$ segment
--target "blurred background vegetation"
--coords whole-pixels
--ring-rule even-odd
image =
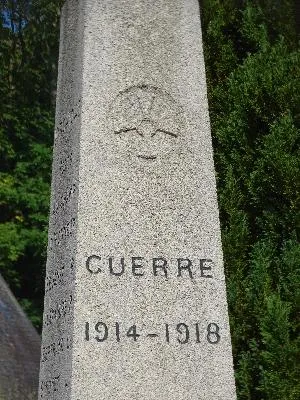
[[[300,337],[299,333],[300,287],[300,248],[299,244],[300,200],[300,134],[300,2],[296,0],[201,0],[204,45],[221,222],[236,378],[239,400],[300,400]],[[59,31],[59,12],[62,0],[1,0],[0,53],[0,156],[1,162],[0,187],[0,271],[36,327],[41,331],[45,268],[55,101]]]

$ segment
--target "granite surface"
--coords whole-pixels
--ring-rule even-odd
[[[181,397],[191,400],[235,400],[235,391],[219,222],[198,1],[194,0],[84,0],[68,0],[63,7],[49,239],[40,389],[40,398],[49,399],[173,400]]]

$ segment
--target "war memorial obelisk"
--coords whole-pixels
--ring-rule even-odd
[[[198,0],[67,0],[62,8],[60,53],[52,189],[39,398],[50,400],[232,400],[236,399],[217,202]]]

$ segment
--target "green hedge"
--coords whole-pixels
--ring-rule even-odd
[[[300,398],[299,343],[299,290],[300,248],[299,244],[300,160],[299,144],[300,112],[300,62],[299,37],[296,31],[295,4],[291,1],[236,1],[204,0],[202,6],[202,17],[211,122],[214,145],[225,264],[235,366],[239,399],[295,400]]]

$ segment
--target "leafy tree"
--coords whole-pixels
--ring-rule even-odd
[[[205,50],[210,108],[214,145],[226,272],[234,357],[239,399],[297,400],[300,396],[299,370],[296,361],[299,356],[299,320],[296,315],[299,308],[299,276],[300,254],[299,240],[300,166],[299,142],[300,114],[300,62],[299,39],[296,29],[294,2],[269,0],[265,1],[209,0],[202,2]]]
[[[0,97],[6,100],[0,103],[0,154],[1,164],[0,187],[0,212],[1,216],[0,233],[0,271],[8,282],[35,324],[39,328],[41,324],[41,314],[43,299],[45,252],[47,235],[49,196],[49,188],[51,167],[54,107],[58,42],[59,2],[43,0],[34,2],[12,0],[1,2],[1,13],[2,23],[0,29],[1,38],[0,45]]]

